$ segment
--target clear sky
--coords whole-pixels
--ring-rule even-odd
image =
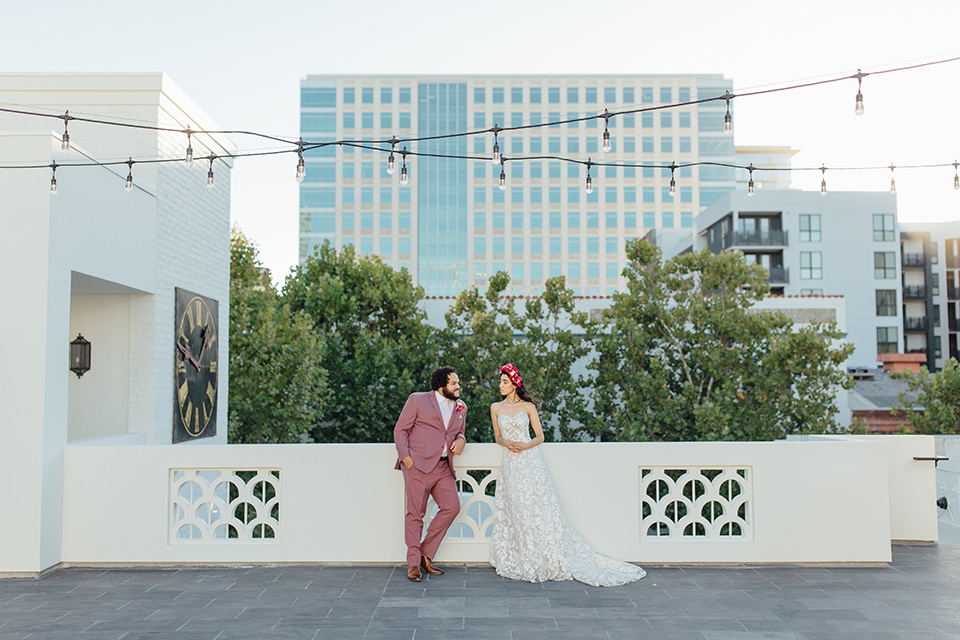
[[[604,3],[563,0],[472,3],[447,0],[257,1],[72,2],[11,2],[3,9],[5,29],[0,42],[0,72],[165,72],[224,129],[248,129],[296,139],[299,133],[299,81],[308,74],[351,74],[442,73],[459,74],[720,73],[734,81],[735,92],[817,78],[845,75],[960,55],[960,1],[904,2],[900,0],[811,0],[801,3],[726,0],[657,2],[610,0]],[[952,162],[960,156],[960,61],[926,69],[864,78],[865,115],[853,115],[856,81],[735,101],[734,131],[737,145],[789,145],[799,150],[793,166],[866,166]],[[294,157],[238,159],[233,173],[232,218],[259,247],[263,261],[280,282],[298,257],[298,198]],[[901,220],[960,220],[960,193],[952,189],[953,169],[897,171],[898,203]],[[888,190],[890,170],[875,172],[827,172],[829,190]],[[819,173],[794,174],[795,187],[819,189]],[[263,140],[234,137],[241,150],[266,149]]]

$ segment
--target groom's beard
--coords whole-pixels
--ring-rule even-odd
[[[450,392],[445,388],[441,388],[440,393],[446,398],[453,401],[457,400],[459,396],[458,396],[457,392]]]

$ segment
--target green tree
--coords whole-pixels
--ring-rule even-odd
[[[950,358],[946,362],[942,370],[932,375],[924,365],[918,375],[908,372],[895,373],[892,377],[904,379],[908,382],[908,393],[917,394],[917,402],[910,402],[907,397],[907,393],[900,393],[901,406],[893,409],[895,415],[906,417],[915,428],[915,432],[925,434],[960,434],[960,365],[956,359]],[[920,410],[914,409],[915,405],[923,408]]]
[[[628,263],[624,272],[629,290],[616,294],[597,342],[598,357],[589,366],[593,371],[593,407],[583,415],[584,435],[605,440],[679,441],[684,440],[770,440],[792,433],[829,431],[834,425],[836,388],[852,384],[840,367],[854,347],[840,344],[841,335],[833,324],[795,329],[791,321],[780,312],[758,312],[751,308],[769,291],[764,268],[746,263],[739,252],[713,254],[706,250],[662,261],[660,250],[643,240],[627,243]]]
[[[315,334],[309,318],[283,304],[272,284],[269,272],[261,266],[256,247],[235,227],[231,234],[231,288],[230,311],[230,387],[228,407],[229,441],[233,443],[272,443],[299,442],[322,415],[327,393],[325,374],[321,366],[321,343]]]
[[[489,441],[493,437],[488,408],[491,403],[500,400],[498,367],[508,362],[515,364],[524,376],[524,384],[540,402],[539,411],[547,440],[554,440],[554,427],[559,427],[562,436],[574,433],[568,427],[583,410],[584,397],[580,392],[580,382],[572,372],[573,364],[588,354],[595,325],[586,313],[575,310],[573,292],[566,288],[564,277],[546,280],[543,296],[525,298],[522,305],[517,304],[520,299],[503,295],[511,279],[504,271],[491,277],[486,293],[480,293],[476,287],[463,291],[446,315],[446,326],[442,340],[445,361],[457,367],[461,380],[463,400],[472,408],[467,417],[467,441]]]
[[[294,309],[308,314],[323,345],[322,360],[332,395],[325,417],[313,426],[310,433],[316,442],[391,442],[395,422],[409,394],[428,387],[430,373],[439,363],[434,331],[426,323],[425,313],[417,306],[423,297],[423,288],[414,285],[407,270],[395,271],[375,256],[358,257],[351,245],[339,252],[326,241],[320,249],[288,277],[283,290],[283,299]]]

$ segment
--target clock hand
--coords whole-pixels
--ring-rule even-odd
[[[202,359],[204,352],[209,340],[209,325],[205,325],[201,335],[202,341],[201,349],[199,354],[197,357],[197,361]]]
[[[198,372],[200,370],[200,366],[197,360],[193,357],[188,348],[178,342],[177,346],[183,355],[185,360],[191,362]]]

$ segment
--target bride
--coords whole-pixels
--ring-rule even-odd
[[[523,384],[523,379],[516,367],[508,363],[500,368],[500,392],[504,399],[491,405],[491,414],[496,442],[504,448],[495,500],[496,518],[490,544],[490,561],[498,574],[507,578],[532,582],[573,579],[595,586],[616,586],[642,579],[646,572],[640,567],[597,554],[579,535],[561,513],[555,491],[540,451],[536,448],[544,439],[536,405]],[[536,436],[531,439],[529,431],[531,425]]]

